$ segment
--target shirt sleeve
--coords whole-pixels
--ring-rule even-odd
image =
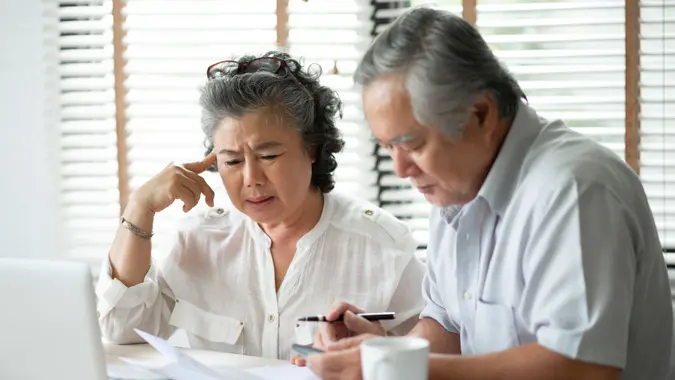
[[[570,358],[614,367],[623,368],[626,360],[629,324],[636,270],[636,245],[638,240],[638,224],[630,211],[611,190],[598,183],[582,183],[571,181],[550,191],[542,191],[544,195],[534,201],[531,218],[532,229],[528,237],[522,263],[525,284],[520,305],[522,315],[540,345]]]
[[[427,251],[426,266],[426,270],[422,285],[422,294],[425,305],[420,315],[420,318],[429,318],[433,319],[441,325],[448,331],[452,333],[459,334],[459,326],[450,317],[443,304],[436,280],[438,266],[434,264],[436,256],[443,253],[438,251],[439,248],[433,239],[433,231],[439,228],[438,224],[441,223],[438,210],[434,210],[430,217],[430,239]]]
[[[151,266],[143,282],[134,286],[128,287],[117,279],[112,278],[112,265],[107,257],[103,263],[96,289],[98,301],[97,307],[102,334],[104,339],[117,344],[140,343],[145,341],[135,333],[134,329],[138,329],[163,338],[168,338],[175,329],[168,323],[171,312],[175,306],[173,292],[164,279],[158,263],[153,258]],[[172,254],[182,249],[181,240],[177,233],[172,250]]]
[[[106,258],[102,265],[96,288],[96,294],[98,298],[98,310],[101,316],[108,314],[113,308],[128,309],[141,305],[149,305],[153,303],[159,294],[159,288],[157,278],[156,264],[154,260],[143,282],[129,288],[117,279],[112,278],[112,267],[108,258]]]
[[[420,287],[424,274],[424,266],[413,254],[402,272],[396,289],[392,296],[388,309],[396,313],[396,325],[390,328],[384,323],[384,327],[398,335],[406,335],[416,324],[420,313],[424,305],[424,302],[420,294]]]

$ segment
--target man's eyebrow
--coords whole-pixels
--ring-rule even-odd
[[[411,141],[415,139],[416,135],[412,133],[408,133],[410,134],[406,134],[399,136],[398,136],[388,141],[383,141],[378,139],[374,137],[372,138],[374,142],[378,143],[384,146],[393,146],[403,144]]]

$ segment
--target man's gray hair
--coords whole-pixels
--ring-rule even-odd
[[[501,117],[512,119],[516,114],[520,100],[525,96],[514,77],[503,67],[474,26],[456,15],[446,11],[420,7],[405,12],[377,37],[362,59],[355,73],[356,84],[366,85],[380,76],[395,73],[403,73],[416,120],[425,126],[437,126],[447,135],[454,138],[461,136],[469,115],[469,108],[486,90],[494,97]]]

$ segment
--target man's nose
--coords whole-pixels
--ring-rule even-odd
[[[420,169],[410,157],[409,153],[403,151],[399,149],[393,148],[391,154],[391,158],[393,162],[394,166],[394,171],[398,177],[402,178],[406,178],[413,177],[420,173]]]

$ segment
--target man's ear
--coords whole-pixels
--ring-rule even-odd
[[[485,92],[472,106],[480,127],[487,129],[494,129],[498,125],[499,119],[499,112],[497,103],[491,93]]]

